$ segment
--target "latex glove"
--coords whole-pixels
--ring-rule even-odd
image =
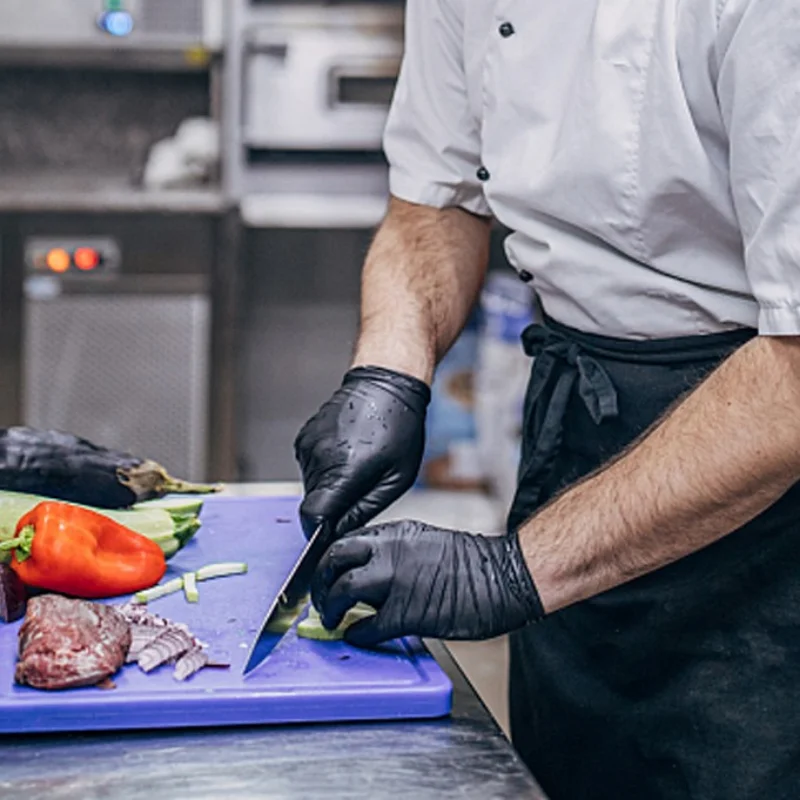
[[[438,528],[414,521],[403,521],[378,526],[351,534],[331,546],[319,564],[312,586],[312,598],[325,626],[331,629],[338,625],[347,611],[358,601],[366,603],[379,610],[374,617],[360,621],[347,630],[345,638],[353,644],[365,647],[406,635],[451,639],[487,639],[515,630],[540,619],[544,614],[538,593],[525,563],[516,535],[488,537]]]
[[[321,521],[326,520],[337,536],[362,526],[406,492],[414,483],[420,466],[424,445],[426,409],[430,401],[430,389],[426,384],[412,377],[383,368],[367,367],[350,370],[345,376],[341,387],[299,433],[295,443],[295,454],[301,468],[306,494],[300,510],[301,519],[306,536],[310,535]]]

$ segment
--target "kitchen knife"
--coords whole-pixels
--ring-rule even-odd
[[[313,574],[328,545],[328,538],[325,534],[327,524],[323,522],[316,529],[307,543],[300,557],[292,569],[275,599],[272,603],[252,644],[243,671],[245,677],[265,661],[283,639],[286,633],[274,633],[269,630],[270,626],[288,610],[294,608],[308,592]]]

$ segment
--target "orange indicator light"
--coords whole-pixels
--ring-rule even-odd
[[[73,255],[73,259],[76,267],[83,271],[90,271],[96,268],[100,262],[100,255],[97,250],[87,247],[76,248]]]
[[[70,268],[71,260],[69,253],[64,248],[54,248],[48,252],[46,259],[47,265],[51,271],[58,273],[65,273]]]

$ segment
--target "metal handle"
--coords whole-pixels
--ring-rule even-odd
[[[337,65],[330,69],[328,75],[328,104],[330,108],[357,107],[386,109],[390,106],[400,67],[400,60],[392,58],[380,58],[378,59],[364,59]]]

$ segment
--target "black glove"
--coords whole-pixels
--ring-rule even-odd
[[[516,535],[488,537],[437,528],[419,522],[405,521],[381,525],[348,535],[331,546],[318,567],[312,586],[312,598],[325,626],[331,629],[338,625],[347,611],[357,602],[363,602],[379,610],[375,616],[358,622],[347,630],[345,637],[352,644],[368,647],[397,637],[411,635],[448,639],[487,639],[515,630],[542,618],[544,613],[538,593],[525,563]]]
[[[378,367],[363,367],[350,370],[345,376],[341,387],[299,433],[295,443],[295,454],[302,471],[306,495],[299,511],[306,536],[310,535],[320,522],[327,521],[338,536],[364,525],[408,490],[415,481],[423,453],[426,409],[430,401],[430,389],[426,384],[412,377]]]

